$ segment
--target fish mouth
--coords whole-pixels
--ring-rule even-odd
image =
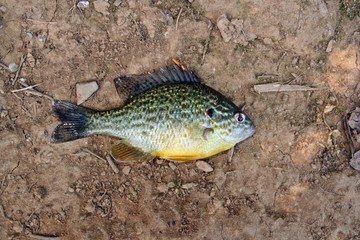
[[[243,141],[249,138],[254,135],[255,131],[256,132],[254,124],[252,124],[250,125],[244,129],[236,129],[229,135],[224,137],[220,137],[226,142],[233,143],[235,143],[235,144]]]

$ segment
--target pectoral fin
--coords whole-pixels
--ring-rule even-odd
[[[215,131],[211,128],[205,128],[203,132],[203,138],[206,140],[208,140],[210,137],[214,132]]]
[[[120,161],[124,161],[139,160],[146,161],[151,160],[155,157],[151,154],[145,152],[141,149],[133,146],[127,142],[123,140],[121,140],[113,145],[111,148],[111,152],[110,152],[112,157]]]

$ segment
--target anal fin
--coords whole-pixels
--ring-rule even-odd
[[[192,161],[197,160],[202,158],[201,155],[194,155],[182,156],[178,155],[180,156],[168,156],[164,157],[165,159],[173,161],[185,162],[186,161]]]
[[[117,160],[122,161],[140,161],[138,160],[145,161],[151,160],[155,157],[151,154],[145,152],[139,148],[133,146],[127,142],[123,140],[121,140],[113,145],[111,148],[111,156]]]

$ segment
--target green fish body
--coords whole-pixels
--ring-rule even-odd
[[[253,123],[236,105],[215,90],[201,83],[195,74],[181,66],[175,65],[171,68],[163,69],[152,74],[122,77],[115,80],[118,91],[127,93],[129,97],[128,101],[119,109],[104,111],[95,111],[68,103],[63,101],[55,100],[53,107],[54,111],[62,122],[54,131],[51,141],[56,143],[69,141],[96,134],[110,135],[122,139],[110,149],[112,156],[120,160],[128,160],[137,159],[148,160],[155,157],[159,157],[171,160],[185,161],[205,158],[233,147],[236,143],[240,142],[253,135],[255,131]]]

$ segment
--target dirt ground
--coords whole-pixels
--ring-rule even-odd
[[[216,0],[169,1],[103,0],[90,1],[89,7],[80,11],[72,0],[41,1],[37,0],[22,1],[0,0],[0,59],[2,64],[19,63],[22,56],[26,57],[17,81],[13,86],[16,75],[4,67],[0,67],[0,239],[110,239],[360,239],[360,173],[349,166],[350,150],[345,137],[341,121],[344,115],[360,103],[360,4],[358,0],[294,0],[290,1]],[[40,84],[36,89],[55,98],[76,102],[75,83],[97,80],[101,89],[82,105],[97,109],[110,109],[120,106],[124,99],[118,95],[112,81],[118,75],[147,72],[170,63],[174,57],[193,68],[206,84],[218,90],[239,105],[245,104],[246,111],[256,125],[256,132],[253,137],[236,146],[232,160],[229,152],[223,152],[206,160],[215,170],[206,174],[196,167],[195,162],[170,164],[165,160],[119,163],[120,174],[115,174],[106,162],[79,149],[85,147],[103,157],[107,156],[113,138],[97,136],[62,144],[50,144],[50,134],[58,122],[52,113],[50,100],[24,91],[14,93],[10,91],[24,87],[18,83],[23,81],[29,85]],[[252,36],[252,39],[224,41],[217,25],[218,18],[225,13],[228,20],[244,20],[240,36]],[[254,85],[270,82],[316,86],[318,91],[263,93],[254,92]]]

